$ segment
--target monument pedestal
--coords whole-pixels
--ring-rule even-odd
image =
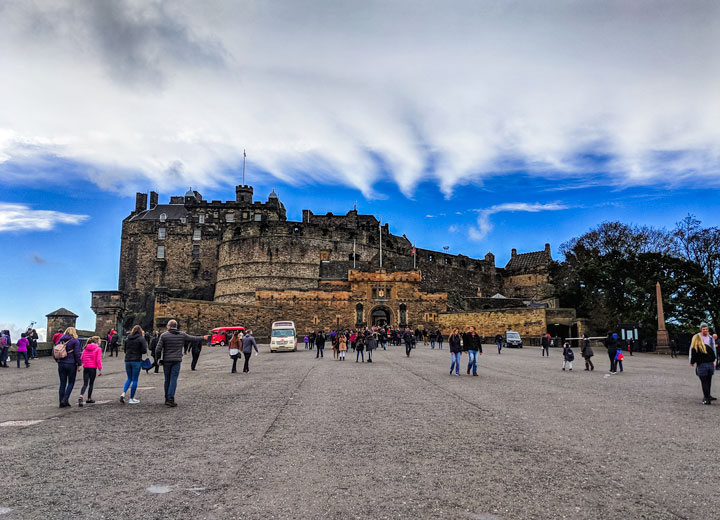
[[[669,352],[669,335],[667,330],[658,330],[657,334],[656,351],[659,352]]]

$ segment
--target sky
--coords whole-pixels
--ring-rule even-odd
[[[720,184],[720,3],[707,1],[422,1],[112,1],[54,1],[0,0],[0,252],[4,298],[0,299],[0,327],[18,330],[34,321],[44,328],[45,314],[64,306],[79,315],[80,328],[94,328],[89,291],[117,289],[121,221],[134,207],[134,192],[160,191],[162,202],[193,187],[209,199],[233,199],[235,184],[241,183],[243,150],[247,150],[247,179],[261,200],[274,188],[295,220],[305,207],[317,213],[345,213],[356,203],[360,212],[374,214],[421,247],[481,257],[491,250],[502,267],[515,247],[521,252],[541,249],[549,241],[556,259],[560,244],[609,219],[668,228],[691,212],[707,226],[718,226],[718,205],[713,198]]]

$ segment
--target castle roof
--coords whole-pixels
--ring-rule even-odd
[[[143,220],[160,220],[160,216],[165,213],[167,220],[177,220],[188,216],[188,212],[183,204],[159,204],[149,210],[143,211],[130,218],[130,221]]]
[[[65,308],[59,308],[59,309],[46,315],[46,317],[72,317],[76,318],[79,316]]]
[[[546,250],[532,252],[519,254],[517,254],[511,257],[505,268],[506,271],[516,272],[531,271],[548,265],[552,260],[550,253]]]

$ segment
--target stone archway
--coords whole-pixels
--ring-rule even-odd
[[[380,326],[391,325],[392,321],[392,314],[389,308],[385,306],[378,306],[372,309],[370,317],[370,326]]]

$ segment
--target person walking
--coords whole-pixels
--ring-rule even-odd
[[[605,340],[605,346],[606,346],[610,362],[610,374],[616,374],[616,358],[618,347],[618,337],[617,333],[608,334],[608,336]]]
[[[497,334],[495,338],[495,342],[497,347],[498,354],[501,354],[503,340],[503,336],[499,334]]]
[[[472,376],[478,376],[477,369],[477,363],[478,355],[482,355],[482,341],[480,337],[476,332],[475,327],[470,326],[463,339],[463,349],[468,352],[469,359],[467,367],[467,374],[469,375],[472,368]]]
[[[436,331],[433,329],[432,329],[429,334],[429,338],[431,349],[435,349],[436,335]]]
[[[155,331],[151,339],[149,346],[150,355],[152,356],[153,360],[154,373],[159,373],[159,367],[157,355],[156,350],[160,335],[159,331]]]
[[[566,365],[569,365],[569,371],[572,371],[572,364],[574,360],[574,353],[571,348],[569,343],[565,342],[563,346],[563,364],[562,371],[566,371]]]
[[[119,336],[117,332],[113,329],[111,329],[108,335],[108,344],[110,353],[109,357],[113,357],[113,351],[115,352],[115,356],[119,358]]]
[[[62,408],[70,407],[69,399],[75,383],[76,375],[82,368],[80,345],[75,327],[68,327],[64,332],[53,349],[53,355],[57,364],[60,383],[59,388],[59,407]]]
[[[406,357],[409,357],[411,351],[413,347],[413,335],[409,328],[406,328],[404,333],[403,336],[403,340],[405,345]]]
[[[364,350],[365,346],[363,337],[359,334],[356,334],[355,339],[356,362],[357,363],[359,359],[361,359],[364,364]]]
[[[252,335],[252,330],[248,328],[243,337],[242,342],[242,350],[244,357],[244,364],[243,373],[249,373],[249,360],[252,354],[252,350],[255,349],[255,355],[257,356],[259,352],[257,346],[256,340]]]
[[[309,339],[308,335],[305,335],[304,338],[305,350],[309,349]]]
[[[237,361],[242,349],[242,337],[239,331],[235,331],[228,345],[230,357],[233,361],[231,373],[237,373],[236,367]]]
[[[10,347],[9,340],[9,336],[3,329],[0,333],[0,367],[5,368],[9,368],[7,363],[9,347]]]
[[[140,373],[143,354],[147,353],[147,345],[142,328],[136,324],[132,329],[130,334],[125,341],[125,367],[127,378],[124,384],[123,391],[120,397],[120,403],[125,404],[126,393],[130,388],[130,397],[128,401],[129,404],[138,404],[141,402],[135,398]]]
[[[443,336],[442,331],[438,329],[436,334],[436,338],[438,347],[438,349],[442,349],[443,347]]]
[[[585,361],[585,371],[590,371],[594,370],[594,366],[590,358],[593,357],[594,353],[590,345],[590,341],[584,333],[582,340],[581,350],[581,354]]]
[[[30,364],[28,359],[28,355],[29,341],[26,333],[21,333],[21,336],[17,343],[16,359],[17,363],[17,368],[20,369],[20,364],[21,356],[24,357],[25,368],[29,368]]]
[[[375,333],[371,333],[366,336],[365,341],[365,345],[367,353],[367,359],[368,363],[372,363],[372,352],[377,348],[378,342],[377,338]]]
[[[338,337],[338,343],[339,357],[340,361],[345,361],[345,359],[347,348],[347,339],[345,335],[343,334],[339,334]]]
[[[692,338],[689,356],[691,366],[697,365],[695,370],[697,375],[700,380],[703,393],[703,399],[702,404],[710,406],[715,399],[711,394],[711,383],[715,368],[714,365],[717,356],[711,345],[705,342],[701,332]]]
[[[459,372],[462,349],[461,338],[458,329],[454,329],[448,339],[451,356],[451,360],[450,375],[454,374],[453,373],[453,368],[455,371],[455,376],[460,376]]]
[[[159,362],[163,366],[164,378],[165,405],[169,407],[176,407],[175,396],[178,376],[180,372],[183,354],[183,350],[185,343],[193,339],[207,340],[209,336],[192,336],[178,330],[177,320],[171,319],[166,326],[168,330],[161,335],[157,345],[156,352]]]
[[[316,358],[323,358],[324,356],[325,337],[322,331],[318,331],[315,337],[316,354]]]
[[[199,358],[202,348],[202,345],[204,340],[193,340],[189,342],[189,348],[192,356],[191,369],[193,371],[195,371]]]
[[[89,404],[93,404],[96,402],[92,399],[92,395],[95,378],[102,375],[102,350],[99,346],[100,342],[100,336],[93,336],[88,341],[81,355],[81,363],[83,367],[83,384],[78,401],[78,406],[83,408],[83,403],[86,390],[87,390],[87,399],[84,401]]]
[[[541,343],[542,357],[546,357],[545,356],[549,357],[550,335],[551,334],[547,333],[541,337]]]

